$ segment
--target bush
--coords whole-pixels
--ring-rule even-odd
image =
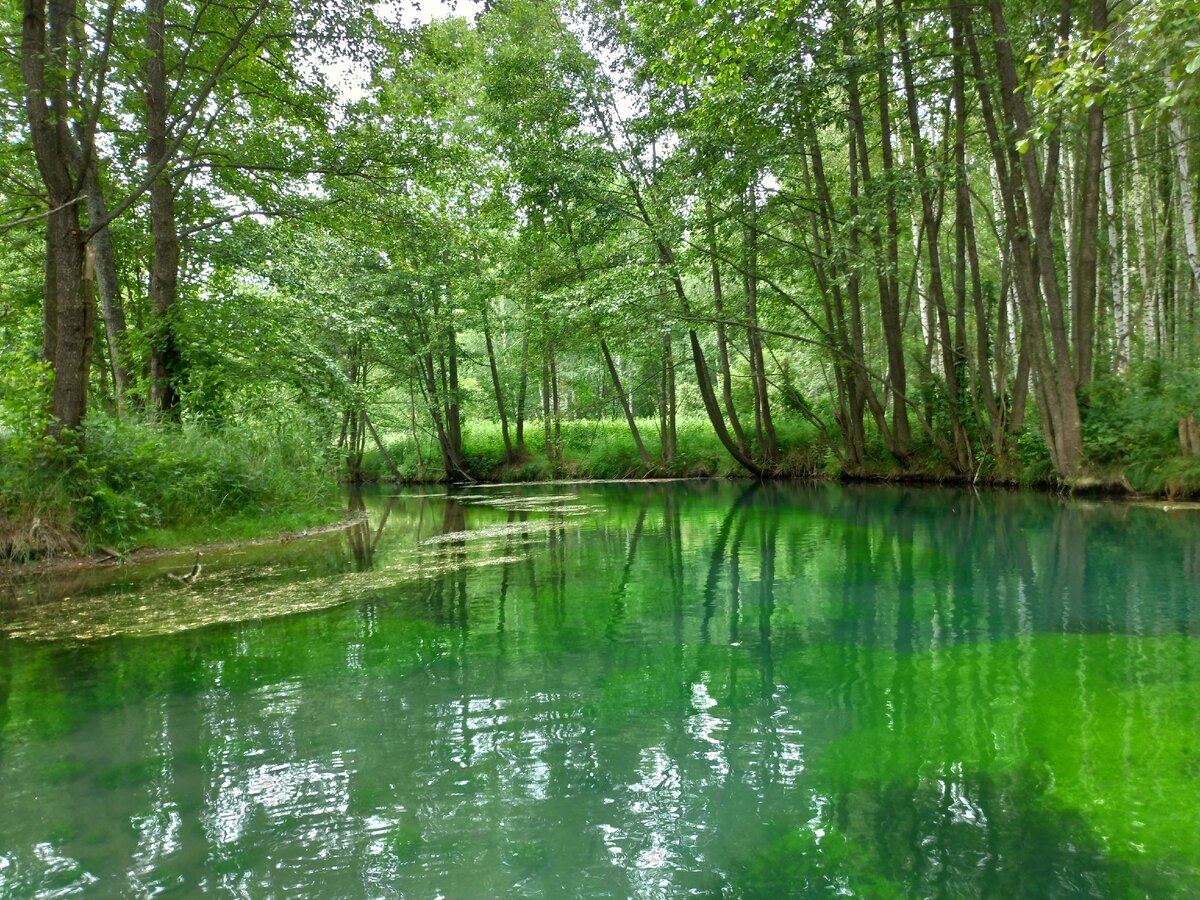
[[[1084,439],[1088,463],[1103,467],[1124,469],[1131,485],[1137,490],[1173,496],[1200,495],[1200,460],[1181,456],[1177,426],[1181,416],[1200,411],[1200,372],[1193,363],[1168,366],[1159,360],[1151,360],[1134,367],[1128,374],[1100,379],[1092,384],[1084,403]]]
[[[79,446],[55,446],[36,455],[4,454],[0,469],[0,509],[6,526],[0,529],[0,557],[26,557],[110,544],[130,546],[151,529],[185,529],[239,516],[264,516],[330,507],[338,495],[333,459],[317,438],[296,422],[206,428],[198,426],[154,426],[93,415],[89,419]]]

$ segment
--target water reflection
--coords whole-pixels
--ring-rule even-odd
[[[330,540],[212,561],[212,576],[187,595],[194,606],[252,609],[251,620],[193,621],[162,635],[118,627],[105,639],[41,639],[80,631],[49,626],[64,612],[25,600],[6,612],[0,628],[29,635],[0,643],[0,895],[80,891],[148,894],[172,888],[238,895],[655,896],[1192,896],[1200,887],[1199,631],[1194,596],[1200,521],[1155,510],[1017,494],[824,486],[698,484],[512,489],[365,498],[369,519]],[[67,616],[79,618],[93,601],[109,624],[135,620],[164,580],[152,569],[123,584],[95,584]]]

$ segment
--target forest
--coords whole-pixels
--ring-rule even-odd
[[[494,0],[415,20],[412,4],[332,0],[4,0],[0,51],[0,559],[280,527],[331,513],[340,482],[728,476],[911,479],[1109,489],[1182,497],[1200,492],[1200,254],[1196,205],[1200,182],[1200,4],[1195,0],[989,0],[916,6],[897,0]]]

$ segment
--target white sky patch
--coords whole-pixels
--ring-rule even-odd
[[[457,15],[473,18],[483,9],[483,0],[407,0],[403,3],[396,0],[387,0],[375,4],[374,13],[386,24],[403,28],[408,28]],[[329,84],[336,92],[339,105],[343,107],[363,99],[366,95],[370,72],[368,64],[347,54],[344,58],[317,64]]]

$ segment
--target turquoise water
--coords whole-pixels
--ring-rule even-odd
[[[212,555],[189,588],[164,577],[190,566],[191,557],[0,587],[0,897],[210,895],[238,897],[1188,897],[1200,895],[1200,512],[1009,493],[848,486],[691,482],[670,484],[494,487],[366,499],[370,519],[342,533]]]

